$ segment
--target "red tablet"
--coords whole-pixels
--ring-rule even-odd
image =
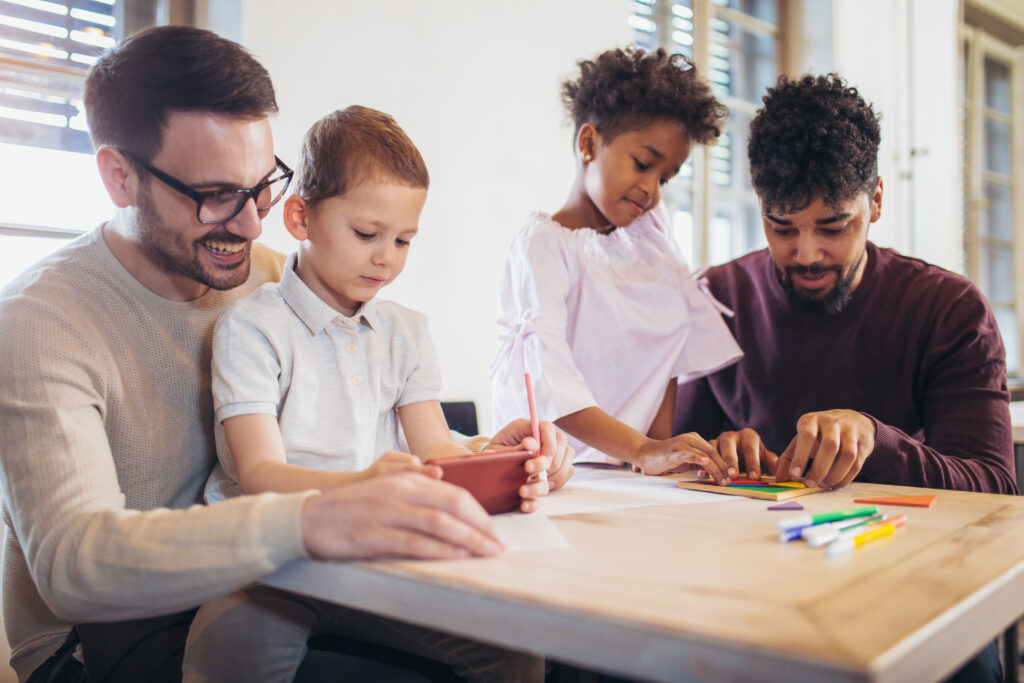
[[[463,487],[471,493],[486,511],[493,514],[517,510],[522,502],[518,489],[527,482],[528,477],[523,464],[536,454],[525,450],[506,451],[450,456],[431,460],[428,464],[435,464],[442,468],[444,481]]]

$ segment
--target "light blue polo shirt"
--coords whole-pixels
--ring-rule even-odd
[[[439,398],[441,378],[426,316],[390,301],[372,299],[350,317],[343,316],[319,298],[295,273],[295,254],[287,260],[280,283],[267,284],[227,311],[216,324],[213,344],[212,377],[218,463],[208,482],[205,495],[210,502],[241,494],[233,459],[223,433],[222,421],[237,415],[261,413],[278,417],[288,463],[323,471],[353,471],[368,468],[383,452],[400,449],[396,407]]]

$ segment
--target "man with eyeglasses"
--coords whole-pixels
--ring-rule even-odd
[[[89,680],[180,680],[182,647],[196,605],[242,587],[296,558],[344,559],[402,555],[439,558],[494,554],[501,549],[488,516],[464,490],[413,473],[384,477],[332,491],[243,497],[208,507],[199,506],[205,481],[215,462],[209,365],[212,328],[222,310],[265,283],[279,278],[284,257],[254,244],[267,211],[285,193],[292,173],[274,154],[268,116],[277,109],[269,74],[242,47],[202,30],[179,26],[150,29],[129,39],[94,65],[86,84],[85,103],[101,178],[117,209],[113,218],[30,268],[0,293],[0,448],[5,529],[3,616],[19,680],[84,680],[83,661]],[[565,458],[565,438],[544,424],[542,454]],[[516,444],[531,431],[527,420],[511,424],[494,438],[496,443]]]

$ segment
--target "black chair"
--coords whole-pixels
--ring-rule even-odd
[[[474,401],[455,401],[453,402],[441,402],[441,407],[449,428],[467,436],[473,436],[479,433],[476,407]]]

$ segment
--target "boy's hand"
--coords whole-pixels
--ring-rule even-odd
[[[364,471],[365,477],[367,479],[408,471],[419,473],[434,479],[441,479],[441,470],[437,465],[424,464],[417,456],[407,453],[390,451],[385,453],[374,463]]]

